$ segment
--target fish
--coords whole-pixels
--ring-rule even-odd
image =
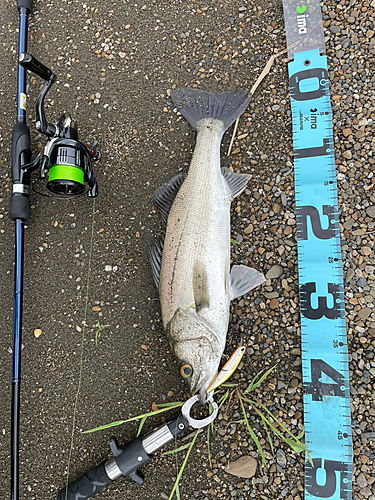
[[[252,94],[243,89],[216,94],[186,87],[171,91],[170,96],[177,109],[196,131],[196,144],[187,174],[180,173],[155,192],[153,200],[166,224],[165,234],[150,245],[149,251],[152,274],[159,293],[163,326],[171,349],[178,363],[180,375],[184,379],[191,394],[199,393],[199,403],[204,404],[207,399],[207,389],[215,379],[225,346],[229,321],[230,303],[233,299],[240,297],[266,281],[264,275],[253,268],[242,265],[233,265],[230,270],[230,202],[244,191],[251,176],[246,174],[238,174],[220,165],[220,145],[224,133],[248,106]]]

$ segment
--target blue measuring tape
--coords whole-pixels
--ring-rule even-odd
[[[326,57],[319,54],[319,49],[295,53],[293,62],[288,64],[293,126],[296,214],[301,318],[302,360],[306,446],[311,452],[313,467],[307,458],[305,466],[305,498],[351,499],[352,446],[347,341],[344,302],[342,266],[339,228],[332,120]]]
[[[305,456],[305,500],[328,498],[335,500],[350,500],[352,495],[352,446],[349,377],[341,252],[339,227],[332,119],[326,56],[319,54],[324,48],[324,39],[320,32],[321,16],[319,3],[315,4],[313,16],[316,22],[308,35],[308,13],[305,5],[296,5],[295,0],[284,0],[284,6],[288,43],[288,53],[295,59],[288,64],[293,133],[298,258],[301,320],[302,365],[304,400],[305,440],[312,462]],[[300,48],[309,48],[298,52],[290,51],[290,42],[301,41]]]

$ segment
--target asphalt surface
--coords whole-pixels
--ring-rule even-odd
[[[20,478],[21,498],[52,500],[66,481],[67,469],[72,480],[109,456],[108,441],[112,430],[85,435],[79,431],[148,411],[152,402],[174,401],[186,398],[185,388],[177,374],[176,365],[161,329],[159,304],[148,260],[148,246],[163,227],[161,218],[152,207],[152,192],[189,164],[194,144],[194,133],[188,124],[175,113],[168,89],[194,85],[215,92],[237,88],[250,88],[270,55],[286,46],[281,2],[214,2],[146,1],[139,3],[116,1],[63,1],[35,2],[30,22],[29,51],[53,70],[59,79],[48,95],[46,111],[49,121],[55,121],[63,111],[70,111],[78,121],[81,140],[90,145],[97,138],[103,159],[94,166],[100,192],[95,202],[84,197],[71,201],[52,200],[32,193],[32,215],[25,232],[25,265],[22,368]],[[12,320],[13,294],[13,226],[7,215],[11,190],[10,165],[10,136],[16,113],[17,10],[12,0],[0,3],[0,36],[3,56],[0,71],[0,95],[2,107],[0,119],[0,276],[0,351],[1,375],[0,498],[8,498],[9,468]],[[288,91],[286,60],[281,59],[261,86],[251,108],[257,119],[253,126],[258,132],[245,146],[253,151],[252,172],[260,186],[269,178],[268,163],[259,158],[263,154],[281,169],[291,157],[291,129],[267,113],[271,84],[287,99]],[[102,500],[164,498],[171,490],[176,475],[175,458],[159,456],[145,468],[146,481],[142,487],[122,479],[97,496]],[[211,498],[205,463],[198,452],[187,466],[181,489],[182,498]],[[27,112],[35,155],[44,140],[34,131],[35,116],[34,105],[42,80],[29,76]],[[227,132],[223,142],[223,165],[247,171],[247,154],[225,157],[231,134]],[[138,425],[131,422],[114,430],[121,443],[134,437]],[[87,325],[82,348],[82,331],[86,301],[86,288],[90,249],[91,261],[87,308]],[[228,337],[229,352],[237,345],[238,337],[231,328]],[[224,482],[234,485],[239,482],[237,477],[225,475]],[[81,386],[78,385],[81,349],[83,354]],[[162,420],[146,422],[146,431]],[[75,429],[70,463],[69,458],[73,425]],[[95,343],[98,320],[103,327]],[[269,266],[264,262],[260,270],[266,271]],[[288,371],[283,380],[288,385]]]

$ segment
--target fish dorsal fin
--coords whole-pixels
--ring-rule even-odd
[[[246,188],[247,184],[251,177],[251,175],[247,174],[238,174],[231,171],[227,167],[222,167],[221,169],[223,177],[225,178],[229,190],[230,196],[232,200],[242,192]]]
[[[203,308],[209,307],[208,284],[207,273],[205,267],[203,263],[199,261],[195,261],[193,268],[193,290],[195,306],[196,312],[199,313]]]
[[[231,270],[230,274],[231,286],[231,300],[232,300],[241,296],[260,285],[266,281],[266,279],[262,273],[257,271],[253,268],[242,265],[234,265]]]
[[[158,209],[162,216],[164,222],[166,222],[169,214],[170,209],[174,201],[175,197],[181,186],[186,177],[186,173],[180,173],[174,177],[168,182],[164,185],[159,188],[154,194],[153,199],[155,205]]]
[[[161,266],[163,250],[164,242],[164,236],[159,236],[149,247],[149,254],[152,273],[154,281],[158,290],[159,290],[159,285]]]

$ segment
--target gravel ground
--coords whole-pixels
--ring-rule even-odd
[[[161,219],[152,206],[152,192],[189,164],[195,140],[192,129],[175,111],[167,91],[187,85],[210,91],[250,88],[269,57],[286,46],[281,2],[145,1],[141,2],[36,1],[30,24],[29,51],[52,68],[59,78],[47,100],[47,115],[52,122],[65,110],[73,112],[81,128],[81,139],[89,143],[99,138],[103,158],[96,168],[100,194],[94,205],[84,197],[68,203],[32,195],[32,216],[26,228],[25,290],[22,383],[21,498],[54,498],[66,479],[72,430],[75,423],[69,478],[73,479],[109,456],[107,442],[111,431],[82,436],[81,430],[148,411],[152,402],[173,401],[187,397],[161,328],[159,306],[149,267],[147,246],[161,229]],[[232,353],[242,335],[249,348],[235,377],[244,387],[255,373],[279,361],[276,369],[257,391],[257,397],[296,434],[303,425],[298,286],[291,122],[286,59],[275,64],[241,120],[231,156],[226,156],[231,133],[223,139],[222,165],[253,175],[248,188],[232,206],[233,263],[250,264],[268,275],[266,285],[233,303],[226,353]],[[375,1],[342,0],[338,2],[322,2],[332,100],[350,361],[354,449],[354,499],[375,499],[374,447],[375,301],[374,255],[375,213],[374,182],[375,49],[374,20]],[[272,455],[261,421],[252,413],[249,420],[265,451],[268,465],[262,466],[259,454],[242,424],[227,424],[240,418],[238,402],[232,399],[227,411],[221,410],[211,442],[212,468],[208,464],[206,440],[201,437],[185,471],[181,488],[182,499],[249,498],[298,500],[303,497],[303,459],[274,438],[278,459]],[[0,440],[2,492],[9,489],[10,394],[13,268],[13,227],[7,216],[10,194],[10,133],[15,117],[17,28],[18,19],[13,0],[0,3],[3,58],[0,73],[2,112],[0,119],[0,239],[1,271],[0,288],[2,434]],[[125,499],[167,498],[177,473],[175,456],[158,456],[145,469],[146,481],[143,487],[121,479],[96,498]],[[253,479],[238,478],[223,471],[226,463],[247,454],[259,461]],[[82,385],[78,387],[79,367],[92,223],[93,238],[87,322],[83,346]],[[28,94],[28,124],[35,118],[33,106],[42,81],[31,76]],[[134,437],[137,425],[128,423],[116,431],[121,443]],[[32,132],[35,155],[44,139]],[[95,344],[96,324],[106,325]],[[74,405],[79,388],[77,412],[73,423]],[[146,422],[145,430],[161,421]]]

